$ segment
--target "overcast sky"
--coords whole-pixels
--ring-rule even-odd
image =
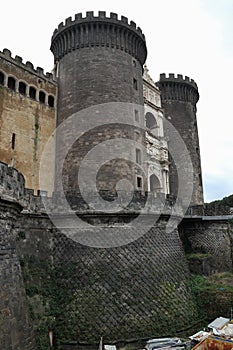
[[[37,2],[27,0],[15,1],[17,0],[5,1],[1,4],[0,39],[0,50],[7,48],[11,50],[13,56],[18,55],[22,57],[24,62],[31,61],[35,67],[39,66],[50,72],[53,66],[53,56],[49,49],[52,32],[59,23],[78,12],[95,11],[101,10],[109,13],[114,12],[127,17],[141,27],[146,37],[148,52],[147,66],[153,79],[157,82],[160,73],[178,73],[189,76],[195,80],[199,87],[200,97],[197,107],[197,113],[202,163],[205,201],[219,199],[233,193],[233,164],[232,160],[233,142],[232,131],[233,119],[232,105],[233,99],[233,0],[167,0],[135,1],[119,0],[115,1],[97,0],[81,1],[69,0],[63,1],[41,0]]]

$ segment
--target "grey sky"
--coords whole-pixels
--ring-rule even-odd
[[[18,55],[22,57],[24,62],[31,61],[35,67],[40,66],[47,71],[51,71],[53,64],[53,56],[49,49],[51,36],[55,28],[68,17],[80,12],[105,10],[108,15],[110,11],[123,15],[136,22],[142,29],[146,37],[148,50],[147,66],[153,79],[158,81],[159,73],[178,73],[189,76],[197,82],[200,94],[200,99],[197,112],[205,194],[205,201],[221,198],[233,193],[233,170],[232,153],[233,147],[232,128],[233,122],[232,105],[233,57],[233,0],[156,0],[137,2],[119,0],[112,2],[103,0],[80,2],[72,0],[60,1],[48,1],[42,0],[38,3],[27,0],[18,1],[14,0],[1,4],[0,39],[0,50],[7,48],[11,50],[13,56]]]

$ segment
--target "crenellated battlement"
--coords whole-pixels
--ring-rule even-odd
[[[32,63],[28,61],[24,64],[22,58],[16,55],[14,59],[12,56],[10,50],[4,48],[3,52],[0,52],[0,85],[10,90],[20,94],[25,97],[27,97],[47,106],[48,107],[55,108],[55,103],[57,91],[57,83],[54,79],[52,73],[48,73],[44,74],[44,69],[38,66],[35,70]]]
[[[4,48],[2,52],[0,50],[0,58],[2,58],[15,64],[21,68],[22,68],[48,81],[56,84],[55,80],[54,82],[53,74],[49,72],[44,73],[44,69],[40,67],[34,68],[34,66],[30,61],[26,61],[26,63],[24,63],[22,57],[21,57],[17,55],[14,57],[12,57],[12,54],[10,50],[6,48]]]
[[[93,11],[88,11],[84,17],[81,13],[76,14],[74,18],[70,17],[66,19],[64,23],[62,21],[54,32],[52,38],[51,50],[55,57],[55,61],[59,60],[66,54],[71,51],[86,47],[110,47],[122,50],[132,55],[133,57],[137,58],[142,66],[144,63],[146,58],[147,52],[144,33],[143,35],[141,28],[137,27],[136,23],[132,21],[129,22],[128,18],[123,16],[119,19],[117,14],[111,12],[109,17],[107,16],[105,11],[99,11],[97,16],[95,16]]]
[[[64,203],[60,199],[60,193],[53,193],[53,197],[48,197],[48,191],[38,190],[36,195],[34,194],[34,190],[32,189],[25,188],[25,180],[23,175],[17,169],[13,168],[2,162],[0,162],[0,200],[3,200],[20,204],[23,209],[23,214],[46,214],[50,212],[63,213],[64,211]],[[169,215],[173,209],[173,204],[169,198],[164,199],[164,194],[157,195],[156,200],[153,195],[149,193],[143,194],[138,191],[128,194],[129,198],[133,197],[130,205],[126,208],[119,206],[119,210],[124,209],[125,213],[133,213],[142,212],[146,200],[149,204],[148,208],[144,214],[153,213],[157,213],[167,215]],[[74,210],[80,213],[92,215],[95,213],[92,208],[99,202],[99,195],[89,193],[90,201],[88,205],[80,194],[75,193],[70,202],[71,207],[70,211]],[[111,199],[116,199],[116,197],[106,192],[104,198],[107,200]],[[179,204],[176,215],[182,215],[182,206],[180,202]],[[46,208],[44,204],[44,203],[46,203]]]
[[[169,73],[168,76],[164,73],[160,74],[160,80],[156,84],[159,88],[161,92],[161,100],[176,100],[186,102],[191,102],[195,106],[199,99],[198,87],[195,81],[187,76],[184,76],[180,74],[175,75],[174,73]]]
[[[51,198],[48,197],[47,191],[38,190],[37,195],[34,194],[34,190],[25,188],[25,180],[23,174],[13,167],[9,167],[6,163],[0,162],[0,200],[2,200],[17,203],[21,205],[25,212],[36,213],[45,213],[44,203],[43,205],[42,197],[46,198],[46,200],[51,201]]]
[[[197,85],[194,80],[187,76],[183,76],[182,74],[178,74],[176,75],[173,73],[169,73],[168,76],[164,73],[163,73],[161,74],[160,75],[160,82],[163,81],[172,81],[176,82],[187,83],[191,85],[197,89],[198,88]]]
[[[82,13],[75,14],[75,15],[73,20],[72,17],[65,18],[65,22],[61,22],[58,26],[58,28],[54,30],[52,40],[54,39],[56,35],[69,27],[71,27],[74,25],[78,24],[87,23],[91,21],[96,22],[104,22],[114,24],[112,23],[123,25],[133,30],[145,40],[145,37],[140,27],[137,27],[136,23],[132,21],[129,22],[128,18],[122,15],[120,19],[119,20],[118,15],[118,14],[111,12],[109,17],[107,16],[105,11],[98,11],[98,16],[94,16],[94,11],[87,11],[85,17],[84,15],[84,18]]]
[[[0,200],[3,200],[20,204],[23,209],[23,213],[42,214],[47,214],[47,212],[58,212],[63,213],[64,209],[64,203],[60,199],[60,193],[53,193],[53,197],[48,197],[48,191],[38,190],[36,195],[34,194],[34,190],[32,189],[25,188],[25,180],[23,175],[17,169],[13,168],[2,162],[0,162]],[[162,213],[168,215],[174,206],[169,199],[164,200],[164,194],[162,194],[155,199],[153,195],[149,193],[143,194],[139,191],[127,195],[133,198],[131,203],[127,208],[121,207],[125,209],[125,213],[130,213],[141,212],[146,200],[150,205],[145,213]],[[94,214],[93,210],[94,204],[99,203],[99,195],[88,193],[91,201],[88,205],[84,200],[81,195],[76,193],[70,203],[71,206],[70,210],[72,213],[72,210],[87,214]],[[108,193],[105,193],[105,199],[116,199],[116,197]],[[181,202],[177,210],[177,216],[181,215]],[[46,203],[46,208],[44,204],[44,203]]]
[[[25,181],[24,177],[19,171],[14,168],[10,167],[6,164],[2,162],[0,162],[0,197],[1,199],[10,201],[15,202],[21,202],[24,196],[25,190]]]

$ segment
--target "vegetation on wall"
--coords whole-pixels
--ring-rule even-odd
[[[53,331],[56,348],[59,348],[59,344],[62,339],[62,336],[67,328],[65,313],[65,308],[72,300],[74,292],[72,288],[72,281],[75,277],[76,266],[73,262],[72,264],[60,265],[55,268],[47,261],[41,260],[37,260],[32,256],[20,258],[20,260],[22,271],[26,292],[29,302],[30,315],[34,325],[34,330],[36,335],[36,339],[38,350],[45,350],[49,349],[49,331]],[[66,288],[68,284],[70,288]]]
[[[204,328],[209,322],[218,317],[231,317],[232,310],[233,306],[233,272],[223,272],[225,273],[220,273],[209,276],[203,276],[195,274],[192,274],[192,286],[194,294],[196,298],[197,303],[199,312],[199,318]]]
[[[182,333],[196,322],[196,314],[194,304],[190,298],[190,305],[183,304],[181,299],[177,293],[177,288],[181,291],[187,287],[181,285],[177,286],[170,282],[163,282],[158,287],[160,302],[163,298],[163,310],[157,306],[158,301],[156,295],[156,291],[154,291],[154,301],[150,300],[155,309],[153,315],[148,319],[145,315],[145,319],[135,316],[131,316],[124,310],[135,305],[124,304],[121,297],[124,290],[117,287],[113,293],[108,293],[103,286],[98,287],[100,282],[99,277],[94,273],[95,269],[91,271],[80,271],[80,266],[74,262],[68,262],[54,266],[47,261],[36,259],[32,256],[21,258],[21,263],[24,282],[30,306],[30,312],[36,335],[38,350],[45,350],[49,349],[49,339],[48,335],[50,330],[54,332],[55,345],[55,349],[59,349],[62,343],[67,343],[71,341],[83,342],[86,338],[90,344],[97,344],[99,340],[95,335],[103,336],[111,342],[115,340],[109,332],[108,325],[111,318],[121,309],[122,321],[120,325],[116,324],[117,331],[121,333],[125,338],[121,339],[129,339],[127,335],[129,324],[129,317],[131,317],[130,324],[135,331],[135,337],[140,338],[166,336],[175,335],[178,330]],[[106,298],[110,299],[111,309],[108,314],[109,319],[103,319],[104,316],[102,311],[106,308]],[[184,320],[185,310],[187,308],[193,310],[192,317]],[[98,330],[100,319],[106,326],[106,330],[102,329],[103,334],[98,334]],[[181,323],[185,329],[178,328]],[[89,284],[87,288],[86,284],[87,279]],[[126,317],[126,321],[124,325],[124,317]]]

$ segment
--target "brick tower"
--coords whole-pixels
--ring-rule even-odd
[[[184,141],[191,158],[193,169],[193,191],[191,205],[203,205],[203,192],[200,155],[198,132],[196,114],[196,104],[199,99],[198,87],[194,80],[186,76],[178,75],[176,78],[174,74],[170,74],[167,78],[165,74],[160,74],[160,79],[157,84],[160,89],[161,93],[162,107],[164,108],[165,116],[178,131]],[[177,195],[178,187],[178,182],[176,166],[171,158],[170,177],[170,190],[172,195]]]

